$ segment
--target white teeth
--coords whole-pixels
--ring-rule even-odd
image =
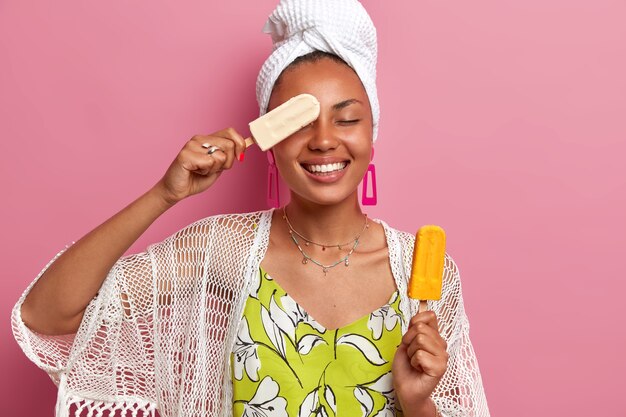
[[[339,163],[328,164],[320,165],[304,165],[305,169],[306,169],[310,172],[314,173],[319,172],[324,173],[336,171],[341,170],[345,168],[347,164],[346,162],[341,162]]]

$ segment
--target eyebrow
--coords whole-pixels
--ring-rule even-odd
[[[342,109],[352,104],[357,103],[362,104],[362,102],[358,100],[353,98],[353,99],[344,100],[344,101],[337,103],[332,106],[332,111],[337,111]]]

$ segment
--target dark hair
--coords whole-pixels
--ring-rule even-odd
[[[343,64],[352,69],[342,58],[334,54],[322,51],[317,50],[301,56],[300,56],[293,61],[284,69],[276,80],[274,84],[273,88],[276,88],[282,80],[283,74],[298,67],[299,66],[306,63],[314,63],[324,59],[329,59],[338,63]]]

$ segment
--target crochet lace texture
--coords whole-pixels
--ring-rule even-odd
[[[157,409],[161,417],[232,416],[232,389],[229,362],[249,289],[258,284],[258,270],[268,245],[272,210],[252,213],[212,216],[195,222],[158,243],[150,245],[145,252],[122,257],[113,266],[96,297],[90,302],[76,335],[48,336],[37,334],[26,327],[21,319],[20,309],[24,299],[36,281],[65,249],[55,256],[28,287],[13,309],[12,322],[14,336],[27,357],[50,376],[59,389],[55,416],[60,417],[79,416],[97,417],[107,414],[125,416],[155,415]],[[489,416],[477,362],[469,337],[469,325],[463,307],[459,274],[453,259],[446,254],[442,299],[428,304],[438,317],[442,335],[448,343],[449,360],[448,369],[432,396],[442,416]],[[400,308],[407,318],[417,313],[418,302],[407,297],[407,283],[411,265],[414,236],[391,228],[383,221],[376,220],[384,226],[389,250],[391,268],[401,297]]]

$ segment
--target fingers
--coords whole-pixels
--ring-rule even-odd
[[[229,134],[229,136],[233,141],[235,145],[235,151],[234,155],[238,158],[239,156],[243,154],[247,147],[245,141],[245,140],[236,130],[232,128],[228,128],[227,130]]]
[[[209,135],[196,135],[187,141],[172,163],[159,183],[164,192],[167,201],[177,202],[187,197],[204,191],[212,185],[220,176],[223,171],[231,168],[238,153],[242,153],[245,146],[244,139],[232,127]]]
[[[228,169],[232,166],[232,160],[238,157],[244,152],[246,148],[245,139],[233,128],[228,128],[212,134],[211,136],[222,137],[220,138],[228,139],[226,146],[231,151],[233,158],[231,161],[230,157],[230,153],[227,152],[230,161],[226,169]]]
[[[442,355],[446,352],[447,344],[435,330],[428,326],[422,323],[418,323],[415,327],[417,327],[417,331],[415,335],[407,344],[407,352],[409,356],[413,356],[417,350],[423,350],[435,355]]]
[[[427,311],[416,314],[411,320],[409,328],[403,337],[402,342],[406,347],[406,351],[412,366],[417,369],[420,369],[431,376],[436,377],[442,376],[446,369],[449,356],[447,352],[447,343],[441,336],[438,329],[437,319],[435,313],[431,311]]]
[[[439,335],[439,331],[438,320],[436,314],[432,311],[424,311],[417,314],[412,317],[409,324],[409,328],[407,332],[403,337],[403,343],[407,343],[414,338],[417,333],[418,329],[420,323],[435,330]]]
[[[216,140],[215,138],[211,138],[211,145],[217,146],[220,149],[210,154],[207,153],[208,156],[213,158],[220,163],[220,170],[227,170],[231,168],[235,159],[235,146],[233,142],[229,140]]]
[[[440,378],[444,375],[447,368],[447,357],[443,358],[432,354],[423,350],[419,350],[412,355],[410,360],[411,366],[417,369],[421,369],[425,373],[432,377]]]
[[[196,135],[189,141],[185,145],[179,154],[178,159],[183,168],[200,175],[210,175],[222,171],[227,159],[227,155],[223,152],[217,151],[209,155],[206,148],[202,147],[202,143],[210,143],[211,145],[220,146],[214,143],[208,142],[209,137],[205,136]]]
[[[186,154],[187,163],[184,168],[189,169],[187,166],[193,166],[190,170],[202,175],[206,175],[223,171],[231,168],[236,158],[242,153],[245,148],[245,141],[241,135],[232,128],[228,128],[209,135],[195,135],[188,143],[190,152]],[[209,144],[219,149],[209,154],[206,148],[202,146],[206,144]]]

